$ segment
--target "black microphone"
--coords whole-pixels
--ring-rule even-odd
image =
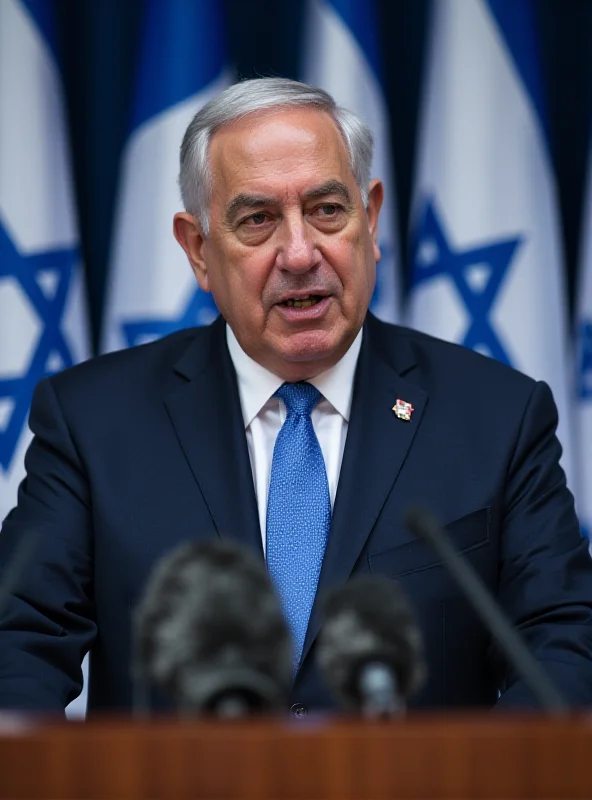
[[[317,651],[317,658],[325,679],[334,696],[348,712],[359,713],[372,718],[392,717],[404,713],[407,698],[420,688],[426,674],[421,633],[407,598],[400,586],[395,581],[378,577],[358,577],[327,594],[324,605],[324,623],[320,633]]]
[[[165,691],[179,711],[190,714],[211,714],[219,717],[232,718],[285,710],[292,679],[292,640],[263,561],[238,546],[215,541],[182,545],[158,563],[150,579],[135,615],[132,673],[135,691],[134,705],[136,713],[146,713],[148,686],[156,686]]]
[[[425,509],[415,508],[408,510],[405,516],[406,526],[419,538],[425,540],[437,551],[454,580],[464,593],[469,602],[493,637],[511,665],[537,699],[542,709],[551,714],[565,714],[568,710],[568,706],[541,665],[536,661],[516,629],[511,624],[468,560],[455,550],[448,537],[433,515]]]

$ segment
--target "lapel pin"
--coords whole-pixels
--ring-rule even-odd
[[[414,410],[412,404],[404,401],[400,399],[397,399],[396,403],[392,408],[397,418],[407,422],[411,421],[411,416]]]

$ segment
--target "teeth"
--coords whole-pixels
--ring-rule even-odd
[[[321,299],[316,296],[310,296],[306,298],[296,299],[288,299],[285,303],[288,307],[303,308],[307,308],[313,306]]]

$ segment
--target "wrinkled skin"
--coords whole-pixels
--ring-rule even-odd
[[[185,251],[201,289],[212,292],[217,305],[245,352],[252,358],[286,381],[308,380],[334,365],[349,348],[364,321],[376,279],[378,218],[383,196],[381,181],[371,181],[366,209],[348,162],[347,151],[338,129],[329,114],[311,109],[282,109],[250,115],[220,128],[211,139],[210,160],[213,178],[210,211],[210,233],[205,237],[197,220],[186,212],[175,215],[174,233]],[[310,307],[289,307],[284,301],[297,300],[296,306],[309,295],[321,300]]]

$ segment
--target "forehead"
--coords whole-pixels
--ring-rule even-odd
[[[248,115],[242,119],[222,127],[212,138],[210,150],[210,162],[213,179],[213,194],[224,195],[247,189],[257,191],[305,190],[312,180],[316,185],[334,178],[354,187],[355,182],[349,166],[347,150],[341,134],[332,118],[327,113],[307,108],[294,108]]]

